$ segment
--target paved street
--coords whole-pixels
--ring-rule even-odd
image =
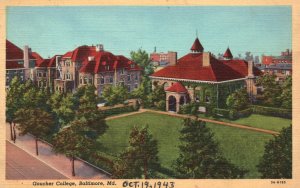
[[[109,178],[108,176],[99,170],[81,161],[75,160],[75,170],[76,176],[74,177],[71,176],[71,163],[70,159],[63,155],[54,153],[49,145],[38,141],[39,147],[39,156],[35,156],[35,142],[33,137],[29,135],[19,136],[17,133],[17,139],[15,144],[12,143],[10,139],[10,133],[9,124],[7,124],[6,129],[6,138],[9,144],[12,144],[26,152],[30,154],[28,157],[35,158],[46,164],[54,169],[63,175],[63,177],[74,179],[105,179]],[[14,170],[7,172],[7,179],[23,179],[21,174],[17,172],[11,172]],[[26,172],[29,173],[35,174],[36,168],[31,167],[30,163]],[[22,161],[17,161],[26,163],[26,161],[21,153],[17,157]],[[8,147],[6,152],[7,156],[15,155]],[[32,179],[38,179],[40,176],[35,176],[37,177]],[[6,161],[12,164],[12,161]],[[10,160],[8,156],[6,160]]]
[[[10,180],[39,179],[67,179],[67,177],[66,177],[57,171],[52,168],[29,154],[21,149],[17,147],[13,144],[7,141],[6,142],[6,179]]]

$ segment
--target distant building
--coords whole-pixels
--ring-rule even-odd
[[[291,64],[292,62],[292,50],[291,52],[288,48],[287,50],[283,52],[282,51],[280,56],[262,56],[262,64],[265,65],[276,64],[280,63],[284,63]]]
[[[265,73],[275,75],[277,81],[280,81],[284,79],[289,75],[292,75],[292,50],[291,52],[288,48],[286,51],[282,52],[280,56],[262,56],[262,64],[258,68],[262,70]]]
[[[37,60],[38,59],[32,55],[37,54],[38,53],[32,52],[31,51],[31,50],[27,45],[22,49],[18,47],[14,44],[8,40],[6,40],[6,87],[8,88],[11,81],[13,77],[18,76],[24,81],[29,79],[34,80],[35,78],[35,65]]]
[[[271,74],[276,76],[276,81],[280,81],[284,80],[287,76],[292,75],[292,63],[276,63],[278,64],[274,64],[266,65],[263,70],[264,73]]]
[[[170,51],[166,53],[161,52],[159,53],[156,52],[156,49],[154,52],[150,54],[150,58],[152,62],[153,65],[157,67],[164,67],[170,65],[175,65],[177,60],[177,52],[174,52]]]
[[[81,46],[72,51],[68,52],[62,56],[60,61],[56,66],[59,74],[57,78],[54,82],[55,90],[62,92],[74,91],[78,87],[89,84],[93,84],[96,88],[96,94],[101,95],[103,90],[105,86],[110,85],[117,85],[121,84],[128,88],[129,92],[138,87],[140,83],[141,79],[141,68],[137,64],[125,57],[121,55],[115,55],[109,52],[105,51],[103,45],[99,45],[93,46]]]
[[[247,62],[244,60],[233,59],[232,53],[228,47],[225,52],[222,60],[215,58],[210,52],[206,52],[197,37],[191,48],[191,52],[180,58],[174,65],[170,65],[152,74],[150,77],[152,81],[164,86],[166,94],[166,110],[169,111],[179,112],[180,106],[188,103],[192,101],[199,103],[200,106],[199,111],[205,112],[207,109],[218,108],[224,108],[226,105],[226,99],[229,94],[237,89],[245,87],[247,90],[250,99],[254,99],[257,93],[257,89],[255,83],[257,76],[261,75],[261,71],[254,66],[252,61]]]

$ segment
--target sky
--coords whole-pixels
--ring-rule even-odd
[[[178,58],[188,53],[196,37],[198,37],[205,50],[215,54],[224,53],[227,47],[231,49],[233,56],[244,55],[247,50],[256,55],[278,55],[283,51],[292,47],[292,19],[290,6],[177,6],[111,6],[43,7],[7,7],[7,39],[21,48],[25,45],[29,45],[33,51],[37,52],[44,58],[52,57],[56,54],[63,54],[82,45],[90,45],[103,44],[105,50],[117,55],[130,56],[130,51],[135,51],[141,48],[149,53],[153,52],[156,46],[157,52],[178,51]]]

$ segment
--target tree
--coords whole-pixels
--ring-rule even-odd
[[[263,104],[268,106],[279,107],[281,106],[281,103],[280,96],[282,92],[280,85],[275,81],[276,76],[275,75],[265,74],[257,79],[257,84],[263,87],[263,95],[262,93],[263,100]]]
[[[288,76],[284,81],[282,85],[282,92],[280,97],[282,102],[282,106],[283,108],[287,108],[291,109],[292,107],[292,77],[290,76]]]
[[[55,136],[53,140],[53,149],[55,153],[59,153],[64,154],[71,159],[72,169],[72,176],[75,176],[75,167],[74,163],[76,157],[80,157],[84,155],[88,155],[91,151],[93,147],[93,141],[82,132],[85,132],[85,127],[86,127],[85,123],[79,120],[76,120],[72,122],[67,126],[63,127]]]
[[[38,155],[38,139],[48,135],[51,131],[54,124],[52,116],[47,112],[39,108],[30,108],[26,109],[22,108],[16,112],[16,116],[15,121],[19,125],[17,127],[20,131],[20,135],[24,135],[28,133],[32,134],[35,138],[36,148],[36,155]]]
[[[149,76],[150,75],[154,73],[154,68],[152,64],[151,65],[151,60],[147,52],[141,49],[139,49],[135,52],[133,51],[129,54],[131,55],[131,59],[136,63],[142,68],[142,78],[141,83],[138,89],[142,90],[138,93],[143,95],[133,95],[138,98],[142,104],[147,103],[147,96],[151,93],[152,89],[151,90],[152,86]]]
[[[126,100],[128,99],[128,95],[129,95],[127,90],[124,86],[120,85],[116,86],[106,86],[103,91],[102,95],[105,100],[106,100],[108,105],[114,105],[122,103]]]
[[[274,136],[274,138],[269,141],[265,146],[265,150],[264,154],[259,163],[258,167],[258,171],[262,174],[262,178],[274,179],[285,178],[292,178],[292,126],[288,126],[290,127],[284,128],[281,130],[279,135]]]
[[[68,93],[63,97],[61,99],[59,106],[58,106],[52,110],[55,112],[55,113],[58,119],[60,126],[65,126],[70,123],[70,122],[74,120],[76,112],[75,101],[72,95],[73,94]]]
[[[13,127],[12,126],[13,123],[15,119],[15,114],[18,109],[21,108],[21,101],[23,96],[24,90],[24,84],[22,84],[21,79],[20,80],[19,76],[15,76],[12,80],[10,84],[9,90],[7,91],[6,102],[6,120],[10,125],[10,131],[11,141],[12,139],[15,143],[16,135],[13,133],[15,132]]]
[[[219,149],[218,143],[214,140],[213,136],[214,136],[210,129],[206,127],[206,123],[202,121],[195,120],[189,119],[184,119],[184,126],[180,132],[181,134],[180,140],[182,144],[179,146],[180,154],[178,158],[175,162],[175,168],[179,174],[180,177],[185,178],[242,178],[246,172],[245,170],[239,168],[232,164],[226,159],[222,155]]]
[[[129,146],[126,151],[122,153],[119,160],[117,160],[114,166],[114,177],[119,178],[146,178],[144,179],[151,178],[155,178],[155,172],[160,166],[158,158],[158,150],[157,141],[153,139],[153,137],[148,131],[148,127],[142,128],[140,131],[137,127],[133,127],[130,135]]]
[[[81,97],[79,106],[76,112],[76,116],[75,119],[77,120],[84,121],[85,123],[87,136],[91,137],[92,138],[96,138],[100,135],[104,133],[108,127],[105,121],[105,117],[102,111],[99,110],[97,106],[98,97],[95,93],[95,87],[91,85],[87,85],[89,86],[85,86],[84,94]]]
[[[242,88],[235,91],[227,97],[226,104],[227,105],[229,109],[240,110],[246,109],[249,104],[249,100],[247,92],[245,88]]]

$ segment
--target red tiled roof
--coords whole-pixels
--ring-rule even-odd
[[[48,67],[48,65],[50,61],[50,59],[44,59],[35,66],[37,67],[41,67],[39,68],[44,67],[44,68]]]
[[[23,59],[23,50],[18,47],[8,40],[6,40],[6,60],[10,60]]]
[[[178,63],[175,65],[166,67],[158,71],[151,75],[155,77],[162,77],[179,79],[183,79],[205,81],[223,81],[235,79],[244,78],[248,75],[248,63],[243,60],[219,60],[211,56],[210,57],[210,66],[202,66],[202,53],[195,54],[193,53],[189,53],[178,60]],[[254,75],[259,75],[262,73],[255,67],[253,67],[254,71]]]
[[[78,70],[82,73],[91,73],[95,74],[103,71],[113,71],[116,69],[125,68],[129,70],[141,70],[141,68],[136,64],[127,58],[121,55],[115,55],[109,52],[105,51],[96,51],[96,47],[94,46],[88,46],[84,45],[86,46],[81,46],[77,48],[73,51],[68,52],[64,55],[63,56],[64,60],[66,58],[71,58],[72,61],[81,62],[82,62],[82,66],[80,70]],[[93,61],[89,61],[89,57],[93,57]],[[134,64],[134,66],[131,65]],[[107,68],[108,65],[108,70]]]
[[[228,47],[223,56],[225,58],[232,59],[233,57],[233,56],[229,48],[230,47]]]
[[[187,91],[187,90],[181,83],[177,82],[175,83],[171,86],[165,89],[165,91],[180,93],[186,93]]]
[[[22,49],[18,47],[14,44],[8,40],[6,40],[6,69],[13,69],[20,68],[24,68],[24,63],[23,65],[24,61],[23,58],[24,54]],[[38,60],[38,55],[40,59],[41,57],[35,52],[33,52],[29,54],[29,59]],[[23,62],[23,63],[19,63],[19,62]]]
[[[36,59],[36,65],[38,65],[42,63],[44,59],[36,52],[32,52],[31,54],[34,59]]]
[[[200,42],[198,38],[196,38],[191,48],[189,49],[193,51],[203,52],[204,49]]]

